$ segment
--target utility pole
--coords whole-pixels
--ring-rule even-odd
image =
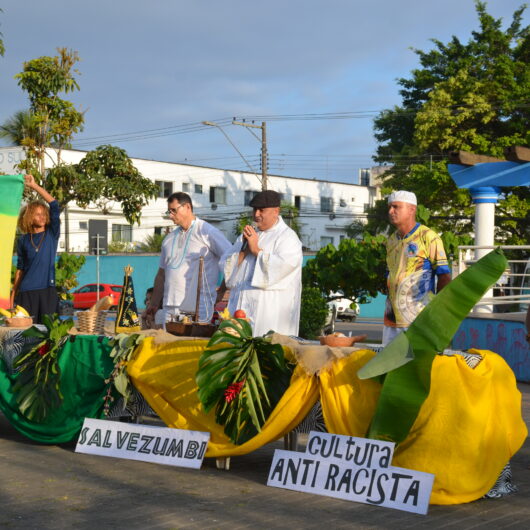
[[[268,161],[267,149],[266,126],[266,122],[264,122],[260,125],[256,125],[252,123],[238,122],[234,120],[232,123],[234,125],[238,125],[243,126],[249,128],[256,128],[261,129],[261,159],[262,181],[262,191],[267,190],[267,159]],[[252,133],[259,141],[260,139],[253,133]]]

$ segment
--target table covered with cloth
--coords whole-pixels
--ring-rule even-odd
[[[432,473],[436,476],[431,501],[436,504],[455,504],[478,499],[488,492],[504,467],[526,438],[527,430],[521,416],[521,395],[517,389],[513,373],[501,357],[489,351],[476,351],[483,359],[473,370],[462,356],[436,356],[432,368],[431,389],[407,438],[395,449],[393,465]],[[211,432],[211,437],[206,457],[224,457],[245,454],[281,437],[299,424],[320,399],[327,430],[332,433],[364,437],[374,413],[381,387],[374,379],[360,380],[356,372],[376,354],[368,349],[351,350],[313,374],[300,363],[296,365],[288,388],[259,433],[249,441],[239,446],[232,444],[215,420],[213,411],[206,415],[198,399],[195,378],[199,359],[207,344],[207,340],[187,340],[158,344],[149,336],[138,347],[127,368],[130,379],[156,413],[170,427]],[[107,337],[78,336],[67,341],[60,356],[62,405],[42,423],[31,422],[20,413],[12,388],[17,375],[9,368],[4,355],[0,355],[0,408],[15,428],[31,439],[46,443],[58,443],[74,440],[81,428],[84,417],[103,418],[103,398],[108,387],[106,380],[113,368]],[[288,347],[284,347],[287,356],[293,355]]]
[[[431,390],[406,440],[395,449],[393,465],[435,474],[435,480],[431,500],[435,504],[456,504],[478,499],[488,492],[511,457],[522,445],[528,433],[521,415],[521,397],[512,371],[501,357],[492,352],[474,350],[484,358],[473,370],[461,355],[436,356],[432,369]],[[355,373],[375,354],[369,350],[358,350],[334,362],[318,375],[310,375],[299,365],[295,368],[290,385],[258,435],[240,446],[233,445],[215,420],[213,411],[205,415],[198,399],[195,378],[199,358],[207,341],[185,341],[167,344],[156,344],[148,337],[140,346],[135,357],[128,365],[129,376],[153,409],[168,426],[183,429],[209,431],[211,435],[206,456],[221,457],[245,454],[281,437],[301,422],[316,401],[320,398],[327,430],[333,433],[361,437],[365,436],[376,406],[381,386],[376,380],[360,380]]]

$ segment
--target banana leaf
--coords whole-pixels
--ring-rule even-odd
[[[240,319],[225,320],[209,342],[207,347],[200,359],[196,379],[198,387],[198,397],[205,413],[215,407],[215,414],[217,423],[224,426],[224,433],[236,444],[241,444],[253,437],[260,431],[267,418],[288,387],[292,371],[290,366],[285,362],[283,348],[278,345],[273,345],[264,338],[252,338],[252,329],[247,321]]]
[[[404,333],[398,336],[358,372],[358,376],[363,379],[386,374],[377,407],[366,437],[387,440],[399,443],[406,438],[430,389],[430,379],[432,363],[436,354],[443,351],[449,344],[463,320],[488,289],[494,284],[506,269],[507,263],[505,256],[500,249],[495,249],[465,271],[444,287],[423,310]]]

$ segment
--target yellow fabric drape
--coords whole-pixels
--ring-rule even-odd
[[[224,433],[222,427],[216,423],[213,408],[208,415],[204,413],[197,396],[197,386],[195,380],[199,358],[207,345],[207,341],[195,340],[181,341],[158,345],[154,344],[152,338],[146,338],[140,346],[134,358],[127,366],[127,372],[133,383],[146,399],[153,409],[169,427],[192,430],[206,431],[211,433],[206,456],[211,457],[222,457],[240,455],[251,452],[268,443],[278,439],[298,425],[309,412],[318,399],[318,385],[316,377],[309,377],[298,366],[294,371],[289,387],[271,414],[258,435],[242,445],[234,445]]]
[[[491,352],[474,350],[485,358],[472,370],[461,356],[436,356],[432,369],[430,394],[423,405],[407,439],[395,450],[393,465],[435,474],[435,480],[430,502],[434,504],[454,504],[472,501],[484,495],[494,484],[504,466],[523,443],[528,433],[521,416],[521,397],[512,371],[501,357]],[[205,415],[198,400],[195,379],[199,359],[208,341],[189,340],[157,345],[147,337],[126,369],[134,384],[165,423],[170,427],[211,432],[211,438],[206,456],[221,457],[245,454],[281,437],[301,422],[319,397],[329,432],[364,437],[377,404],[381,385],[373,380],[359,380],[355,373],[375,354],[368,350],[361,350],[335,362],[330,369],[319,376],[309,376],[298,367],[294,371],[290,386],[258,435],[241,446],[233,445],[215,421],[214,412]]]

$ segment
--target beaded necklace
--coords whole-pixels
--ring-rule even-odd
[[[174,270],[179,269],[182,265],[187,254],[191,236],[195,226],[195,218],[188,229],[184,246],[179,262],[175,265],[169,265],[169,269],[170,268]],[[173,261],[174,255],[175,243],[180,236],[183,232],[182,227],[177,228],[179,232],[173,239],[171,250],[171,254],[170,263],[174,262]]]
[[[39,241],[38,245],[35,245],[33,241],[33,233],[30,233],[30,242],[36,253],[38,253],[40,248],[42,245],[45,238],[45,232],[46,231],[42,232],[42,236],[40,242]]]

